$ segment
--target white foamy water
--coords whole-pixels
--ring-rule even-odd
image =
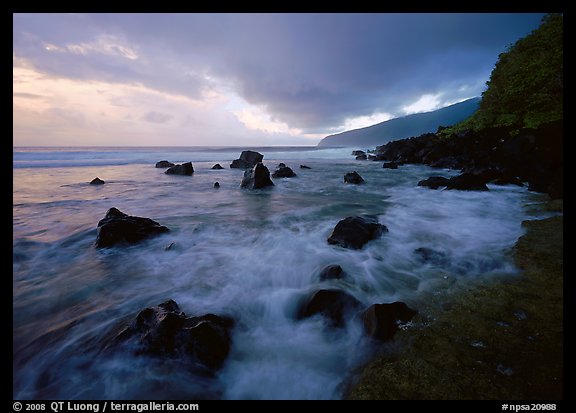
[[[433,175],[455,176],[456,172],[406,164],[396,170],[382,169],[382,163],[354,161],[349,149],[259,148],[271,173],[280,161],[293,168],[299,177],[278,179],[271,190],[251,191],[239,188],[243,171],[227,167],[241,153],[239,148],[147,148],[135,150],[106,149],[15,149],[13,225],[14,398],[99,399],[225,398],[230,399],[330,399],[342,397],[343,384],[351,370],[370,357],[370,347],[357,322],[350,322],[345,329],[326,330],[320,317],[297,321],[295,317],[299,300],[314,289],[330,287],[345,289],[366,305],[400,300],[416,304],[423,293],[443,294],[450,286],[496,275],[515,274],[515,270],[503,253],[522,235],[521,221],[528,218],[522,205],[533,195],[523,188],[490,186],[490,192],[437,191],[415,186],[418,181]],[[97,350],[105,334],[144,308],[173,298],[188,315],[210,313],[230,315],[236,320],[231,354],[215,378],[197,376],[177,361],[135,356],[127,351],[103,354]],[[131,248],[95,249],[96,224],[112,206],[130,215],[150,217],[173,231]],[[339,219],[358,214],[374,214],[390,231],[357,252],[328,245],[326,239]],[[192,177],[166,175],[153,164],[161,158],[176,162],[193,161],[195,172]],[[443,252],[448,259],[440,265],[420,262],[413,251],[422,246]],[[316,274],[328,264],[340,264],[350,279],[319,282]],[[362,186],[343,185],[342,176],[355,169],[368,181]],[[87,185],[96,175],[107,182],[102,186]],[[225,170],[209,169],[218,161]],[[311,166],[310,170],[298,169],[301,163]],[[221,189],[213,189],[213,182],[220,181]],[[167,251],[163,248],[173,242],[175,247]]]

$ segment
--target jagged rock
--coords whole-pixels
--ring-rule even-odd
[[[437,189],[442,186],[446,186],[448,184],[449,180],[450,179],[440,176],[432,176],[424,180],[419,181],[417,185],[418,186],[423,186],[428,187],[432,189]]]
[[[393,162],[386,162],[383,164],[383,168],[388,169],[398,169],[398,163],[391,161]]]
[[[331,234],[327,240],[329,244],[337,245],[351,249],[361,249],[367,242],[380,237],[382,233],[388,231],[386,226],[378,223],[377,217],[373,216],[356,216],[354,217],[348,217],[338,222]]]
[[[216,170],[218,170],[225,169],[218,163],[214,165],[211,169]]]
[[[97,177],[93,179],[90,183],[92,185],[101,185],[105,184],[105,181],[102,180]]]
[[[487,191],[489,190],[483,177],[469,173],[465,173],[451,178],[450,179],[446,186],[446,190],[470,190]]]
[[[193,166],[191,162],[186,162],[186,163],[175,165],[171,167],[167,170],[165,172],[166,174],[179,175],[192,175],[194,172]]]
[[[310,317],[316,314],[320,314],[326,318],[330,326],[337,327],[342,327],[345,323],[345,317],[359,310],[361,303],[353,296],[341,290],[335,289],[321,289],[313,293],[304,300],[297,315],[297,319],[302,319]]]
[[[170,162],[166,160],[162,160],[158,162],[155,165],[156,168],[168,168],[174,166],[175,166],[175,164]]]
[[[378,340],[385,341],[392,339],[398,328],[398,323],[408,323],[418,312],[410,308],[404,302],[394,302],[387,304],[376,304],[372,305],[363,312],[362,316],[365,332],[371,337]]]
[[[139,312],[135,319],[114,339],[113,344],[119,344],[128,340],[134,339],[138,341],[137,354],[146,354],[161,357],[177,357],[188,358],[205,366],[212,370],[220,369],[230,350],[231,342],[231,332],[234,322],[231,318],[210,314],[197,317],[191,317],[182,312],[176,302],[171,299],[154,307],[149,307]]]
[[[261,163],[257,163],[253,168],[245,171],[241,184],[242,188],[257,189],[264,188],[270,186],[274,186],[274,184],[270,178],[270,174],[268,168]]]
[[[133,244],[149,238],[170,231],[167,227],[163,226],[149,218],[130,216],[122,212],[116,208],[110,208],[107,212],[106,216],[98,222],[98,232],[96,242],[97,248],[110,247],[117,245]]]
[[[235,160],[230,164],[230,168],[248,169],[254,167],[257,163],[261,163],[263,159],[263,155],[257,152],[248,150],[246,151],[242,151],[240,158]]]
[[[286,164],[282,162],[280,164],[279,162],[278,169],[285,168],[286,166]]]
[[[344,183],[357,184],[361,184],[365,183],[365,180],[355,171],[347,173],[344,176]]]
[[[292,169],[288,167],[283,164],[279,164],[279,169],[277,169],[272,175],[273,178],[282,178],[295,177],[297,176]],[[281,166],[280,165],[284,165],[283,167]]]
[[[354,150],[352,153],[353,157],[354,156],[366,155],[365,151],[359,150]]]
[[[356,160],[367,160],[367,155],[365,154],[360,154],[355,157]]]

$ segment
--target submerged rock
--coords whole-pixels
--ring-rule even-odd
[[[314,315],[319,314],[326,318],[330,326],[337,327],[342,327],[345,323],[345,317],[352,314],[360,309],[361,303],[355,297],[344,291],[336,289],[321,289],[313,293],[305,299],[301,306],[297,315],[297,319],[302,319],[310,317]]]
[[[355,157],[356,160],[367,160],[367,155],[365,154],[360,154]]]
[[[155,165],[156,168],[168,168],[174,166],[175,164],[170,162],[166,160],[162,160],[158,162]]]
[[[399,164],[395,162],[391,161],[392,162],[386,162],[383,164],[383,168],[386,169],[398,169]]]
[[[248,169],[254,167],[257,163],[261,163],[263,159],[263,155],[257,152],[248,150],[246,151],[242,151],[240,158],[235,160],[230,164],[230,168]]]
[[[304,165],[300,165],[300,169],[312,169],[311,167]]]
[[[418,312],[410,308],[404,302],[394,302],[387,304],[373,304],[363,312],[362,317],[365,332],[371,337],[378,340],[385,341],[392,339],[397,330],[399,324],[409,322]]]
[[[268,168],[261,163],[257,163],[253,168],[245,171],[241,184],[241,188],[258,189],[263,188],[274,185],[270,178],[270,174]]]
[[[417,186],[423,186],[427,187],[431,189],[437,189],[442,186],[446,186],[448,184],[449,180],[450,179],[440,176],[432,176],[428,178],[418,182]]]
[[[351,249],[360,249],[368,242],[381,236],[382,233],[388,231],[386,226],[378,223],[377,217],[373,216],[356,216],[354,217],[348,217],[338,222],[331,234],[327,240],[329,244],[337,245]]]
[[[279,167],[272,175],[272,177],[277,178],[284,178],[295,177],[297,176],[291,168],[284,165],[285,164],[279,164],[285,166],[279,166]]]
[[[347,273],[345,273],[340,265],[328,265],[322,269],[318,275],[318,280],[323,281],[333,279],[341,279],[345,277]]]
[[[447,253],[429,248],[425,247],[421,247],[414,250],[414,253],[422,263],[429,263],[437,265],[444,265],[449,262],[449,258]]]
[[[347,173],[344,176],[344,183],[355,184],[361,184],[365,183],[365,180],[355,171]]]
[[[163,226],[149,218],[130,216],[122,212],[116,208],[110,208],[107,212],[106,216],[98,222],[98,232],[96,242],[96,247],[100,248],[126,244],[133,244],[154,236],[170,231],[167,227]]]
[[[147,354],[162,357],[178,357],[189,358],[213,370],[220,368],[228,355],[230,350],[231,342],[231,332],[234,322],[231,318],[211,314],[207,314],[197,317],[187,316],[172,299],[153,307],[149,307],[139,312],[135,319],[114,339],[114,345],[130,339],[136,339],[138,343],[137,354]]]
[[[175,165],[171,167],[167,170],[165,172],[166,174],[179,175],[192,175],[194,172],[193,166],[191,162],[186,162],[186,163]]]
[[[102,180],[97,177],[96,177],[89,183],[92,185],[101,185],[105,184],[105,181]]]
[[[218,163],[214,165],[211,169],[216,170],[218,170],[225,169]]]

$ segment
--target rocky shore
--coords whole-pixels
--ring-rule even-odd
[[[480,131],[468,131],[456,133],[446,133],[442,129],[437,132],[390,142],[377,148],[369,158],[374,161],[391,161],[384,164],[384,168],[391,163],[398,165],[410,163],[427,165],[440,168],[460,169],[467,177],[472,177],[481,185],[491,182],[499,184],[520,184],[527,181],[530,190],[547,193],[553,199],[563,199],[563,123],[561,120],[548,123],[534,129],[527,128],[499,127],[487,128]]]
[[[347,399],[477,399],[554,400],[563,398],[563,215],[545,219],[524,221],[525,235],[520,238],[510,253],[522,273],[516,278],[498,280],[487,285],[478,285],[461,289],[440,300],[432,296],[423,299],[412,328],[397,332],[394,343],[382,346],[379,358],[364,367],[348,390]],[[550,210],[562,210],[562,202],[558,200],[547,204],[542,208]]]

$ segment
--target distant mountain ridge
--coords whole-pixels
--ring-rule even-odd
[[[476,97],[434,111],[423,113],[419,113],[389,120],[367,127],[343,132],[338,134],[330,135],[322,139],[317,146],[343,146],[366,147],[373,147],[384,144],[390,141],[419,135],[430,132],[436,132],[439,126],[450,126],[462,121],[474,114],[478,108],[481,99]]]

